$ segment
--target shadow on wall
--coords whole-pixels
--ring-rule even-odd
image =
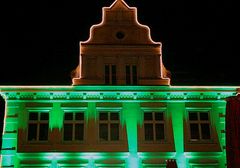
[[[1,152],[2,144],[2,137],[3,129],[4,119],[5,105],[5,101],[1,95],[0,96],[0,150]]]

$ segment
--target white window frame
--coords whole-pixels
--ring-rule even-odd
[[[158,110],[153,110],[149,111],[144,111],[143,114],[143,137],[145,142],[164,142],[166,139],[166,124],[167,126],[166,121],[166,112],[161,110],[162,111]],[[145,137],[145,124],[152,124],[153,126],[153,140],[146,140]],[[164,128],[164,139],[160,140],[157,140],[156,135],[156,125],[158,124],[163,124]],[[158,120],[155,119],[155,113],[163,113],[163,120],[158,121]],[[153,116],[152,120],[146,120],[145,122],[144,118],[144,114],[147,113],[152,113],[152,118]]]
[[[186,113],[187,122],[187,126],[188,138],[189,142],[194,143],[194,142],[199,143],[209,143],[213,141],[213,137],[212,124],[211,113],[211,109],[209,108],[187,108]],[[199,139],[191,139],[191,133],[190,124],[198,124],[199,135]],[[203,139],[202,136],[201,128],[201,124],[209,124],[210,138],[208,139]],[[196,120],[190,121],[189,116],[189,114],[190,112],[197,113],[198,119]],[[200,120],[200,113],[208,113],[208,120]]]
[[[76,109],[66,110],[65,108],[63,116],[63,124],[62,128],[63,126],[62,133],[62,140],[64,143],[75,142],[83,142],[86,138],[86,116],[85,116],[86,114],[84,109]],[[64,124],[72,124],[73,126],[72,136],[72,140],[64,140]],[[83,124],[83,140],[76,140],[75,137],[75,125],[77,124]],[[71,120],[65,120],[65,113],[73,113],[73,119]],[[76,116],[76,113],[83,113],[83,115],[84,119],[82,120],[75,120]]]
[[[26,137],[28,142],[32,143],[39,142],[48,142],[49,138],[49,133],[50,135],[49,128],[50,114],[50,110],[46,109],[29,109],[28,112],[28,116],[27,135]],[[33,124],[37,125],[37,131],[36,140],[32,141],[34,140],[29,140],[28,138],[29,128],[29,124]],[[40,125],[43,124],[48,124],[48,133],[47,140],[39,140],[40,136]],[[30,120],[29,115],[30,117],[30,113],[37,113],[38,117],[37,120]],[[48,120],[42,120],[40,119],[41,115],[41,113],[48,113]]]
[[[110,109],[112,110],[108,109],[100,109],[102,110],[98,110],[98,132],[97,130],[98,134],[98,141],[101,143],[119,143],[122,139],[122,132],[123,134],[121,123],[121,114],[120,110],[116,109],[117,110]],[[111,140],[111,124],[118,124],[119,126],[119,139],[117,140]],[[107,124],[108,126],[108,140],[101,140],[100,137],[100,124]],[[110,113],[118,113],[119,117],[119,120],[111,120],[110,117]],[[108,115],[108,120],[100,120],[100,113],[107,113]]]

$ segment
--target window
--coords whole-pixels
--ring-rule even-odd
[[[211,139],[210,122],[209,112],[208,111],[198,112],[194,111],[190,111],[188,112],[189,126],[190,140],[192,141],[207,140]]]
[[[63,140],[66,141],[83,141],[84,139],[84,113],[82,112],[65,112],[64,117],[63,135]]]
[[[144,112],[144,137],[145,141],[161,141],[165,140],[165,125],[164,112]]]
[[[116,80],[116,65],[105,65],[105,84],[108,84],[115,85],[117,81]]]
[[[137,83],[137,66],[135,65],[126,65],[126,84],[129,85],[136,85]]]
[[[99,137],[100,141],[117,141],[121,138],[119,138],[120,132],[120,126],[119,113],[117,112],[100,112],[99,115]]]
[[[43,112],[29,112],[28,132],[28,141],[47,141],[48,139],[49,121],[49,113]]]

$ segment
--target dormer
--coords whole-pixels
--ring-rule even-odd
[[[170,80],[168,77],[168,72],[165,68],[162,62],[162,51],[160,42],[155,42],[151,39],[149,27],[140,24],[137,19],[137,9],[134,7],[130,7],[122,0],[117,0],[109,7],[103,7],[102,23],[95,25],[93,25],[90,30],[90,36],[88,40],[80,43],[80,62],[73,78],[73,85],[170,85]]]

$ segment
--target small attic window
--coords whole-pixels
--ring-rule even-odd
[[[120,31],[119,30],[116,34],[116,38],[120,40],[124,38],[125,36],[124,32]]]

